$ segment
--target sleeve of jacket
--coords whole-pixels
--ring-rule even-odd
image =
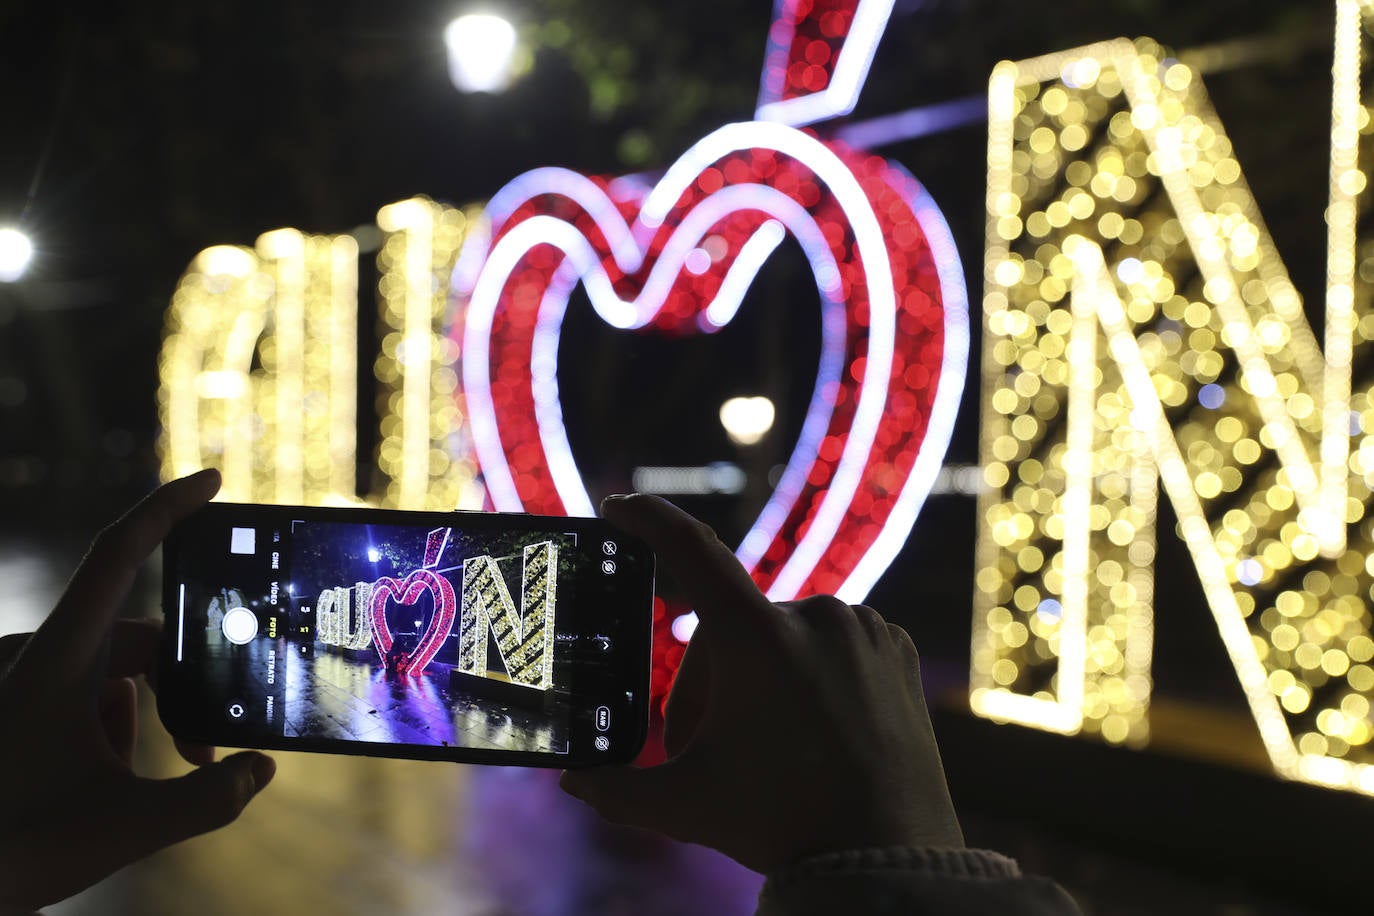
[[[1079,916],[1080,910],[1064,890],[1048,879],[1022,875],[1015,861],[997,853],[983,850],[888,847],[831,853],[805,858],[768,876],[760,894],[757,916],[816,916],[842,913],[857,916],[940,914],[946,916],[997,914],[1001,916]]]

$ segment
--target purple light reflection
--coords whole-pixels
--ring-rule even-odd
[[[436,684],[436,677],[447,678],[447,671],[436,665],[436,672],[417,675],[400,675],[388,672],[379,664],[372,667],[367,699],[375,713],[369,713],[369,718],[375,720],[381,734],[369,735],[365,740],[428,744],[457,744],[456,731],[451,713]]]
[[[644,831],[609,824],[558,787],[558,770],[485,767],[473,769],[462,831],[463,856],[487,882],[486,892],[511,911],[532,916],[569,916],[655,913],[659,916],[725,916],[753,913],[762,878],[722,855],[702,847],[678,843]]]

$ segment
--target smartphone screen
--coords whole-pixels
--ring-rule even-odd
[[[648,545],[600,520],[483,513],[432,513],[211,503],[179,525],[164,544],[164,644],[158,701],[162,718],[173,736],[206,744],[559,767],[628,761],[640,750],[647,734],[654,560]]]

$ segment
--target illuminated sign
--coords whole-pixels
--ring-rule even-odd
[[[456,608],[456,600],[452,584],[443,576],[429,569],[418,569],[401,578],[383,577],[374,582],[371,592],[371,618],[376,647],[383,665],[401,673],[421,675],[441,648],[451,632]],[[434,610],[416,645],[404,651],[398,646],[388,624],[386,607],[392,602],[404,606],[416,604],[427,591],[430,596]]]
[[[553,640],[556,603],[555,573],[558,559],[558,548],[550,541],[526,546],[523,551],[521,604],[518,614],[495,558],[484,556],[465,559],[463,566],[462,614],[458,670],[487,677],[487,645],[489,632],[494,640],[503,665],[513,683],[545,690],[553,688]]]
[[[1064,732],[1089,731],[1115,743],[1141,743],[1148,737],[1157,490],[1161,481],[1274,768],[1291,777],[1374,794],[1370,701],[1374,691],[1374,648],[1369,607],[1374,555],[1368,511],[1374,472],[1374,403],[1367,367],[1352,377],[1374,329],[1368,306],[1371,261],[1356,246],[1356,218],[1367,178],[1357,162],[1370,119],[1359,97],[1363,3],[1337,3],[1325,337],[1319,346],[1197,73],[1148,41],[1110,42],[995,68],[990,84],[982,456],[989,492],[981,499],[971,693],[972,708],[984,716]]]
[[[322,592],[316,602],[316,638],[324,644],[352,650],[366,650],[372,645],[371,606],[372,583],[359,582],[353,588],[335,587]]]
[[[725,127],[691,149],[652,190],[633,178],[606,183],[559,169],[540,169],[516,179],[494,197],[481,218],[418,198],[379,211],[383,336],[375,373],[384,386],[378,461],[385,483],[376,503],[411,508],[481,507],[486,499],[501,509],[588,514],[593,510],[567,445],[557,401],[556,341],[567,294],[580,279],[602,317],[617,327],[710,332],[729,323],[758,267],[789,233],[807,253],[820,295],[824,348],[803,431],[776,491],[739,549],[741,558],[775,597],[830,590],[859,601],[901,546],[936,475],[953,424],[967,359],[966,307],[961,265],[943,218],[923,189],[898,166],[820,141],[791,127],[843,114],[853,106],[892,6],[885,0],[840,0],[806,5],[786,0],[775,9],[756,122]],[[212,464],[225,469],[225,498],[286,502],[348,502],[354,498],[356,368],[353,364],[357,249],[351,238],[280,230],[263,236],[254,250],[220,245],[201,254],[183,279],[168,314],[160,394],[165,472],[170,477]],[[462,320],[446,338],[447,286],[460,247],[475,224],[479,230],[453,274]],[[512,271],[545,290],[533,313],[512,307]],[[491,377],[513,365],[529,367],[514,396],[493,399]],[[512,470],[507,453],[534,454],[534,460]],[[616,283],[636,288],[630,301],[619,299]],[[480,458],[485,489],[474,476]]]
[[[737,551],[774,599],[825,591],[860,601],[899,550],[937,476],[962,392],[968,345],[966,293],[958,254],[943,217],[925,190],[900,166],[797,129],[851,110],[893,6],[891,0],[779,0],[769,36],[756,121],[723,127],[694,145],[653,186],[638,177],[603,180],[552,167],[521,175],[494,196],[480,215],[415,198],[379,210],[382,332],[375,373],[382,385],[377,504],[410,508],[494,508],[555,514],[592,514],[592,506],[569,448],[558,401],[557,340],[569,293],[581,282],[600,316],[616,328],[677,334],[714,332],[731,321],[760,266],[789,235],[805,253],[817,287],[823,346],[807,417],[778,486]],[[164,474],[174,477],[208,465],[225,470],[223,498],[288,503],[356,502],[356,243],[348,236],[307,236],[288,228],[265,234],[253,249],[221,245],[203,252],[184,275],[169,310],[161,364]],[[371,592],[375,603],[437,587],[422,578]],[[676,665],[659,644],[654,689],[661,696]],[[388,651],[390,637],[374,626],[379,651]],[[690,625],[660,629],[686,637]]]
[[[777,6],[756,121],[722,127],[693,146],[652,186],[636,177],[604,181],[548,167],[518,177],[493,196],[460,256],[455,274],[462,390],[476,454],[493,505],[500,510],[589,516],[594,511],[567,441],[557,383],[558,339],[569,293],[581,282],[599,316],[614,328],[680,334],[714,332],[731,321],[760,266],[785,237],[794,238],[808,258],[821,303],[822,353],[802,433],[774,492],[736,553],[772,599],[829,591],[851,601],[862,600],[906,538],[937,474],[951,433],[967,361],[967,318],[961,265],[944,220],[924,189],[897,165],[817,139],[793,126],[832,117],[851,108],[892,5],[878,0],[802,3],[785,0]]]
[[[740,548],[740,557],[775,600],[821,591],[860,601],[904,540],[939,468],[959,397],[967,346],[962,311],[946,304],[940,280],[958,261],[937,259],[929,239],[934,210],[914,182],[884,163],[836,150],[788,126],[755,122],[724,127],[693,148],[652,189],[628,183],[607,188],[574,173],[546,168],[520,177],[495,196],[460,260],[454,283],[465,318],[460,348],[463,391],[480,466],[496,509],[551,514],[593,514],[562,425],[556,376],[558,337],[568,293],[582,281],[599,315],[615,328],[710,332],[728,323],[763,259],[788,233],[799,241],[809,258],[821,299],[822,357],[802,435],[774,493]],[[940,224],[937,247],[953,251]]]
[[[217,245],[199,254],[179,283],[166,314],[158,396],[164,477],[182,476],[204,467],[219,467],[224,479],[223,499],[291,504],[352,501],[355,486],[357,347],[357,242],[350,236],[308,236],[291,228],[264,233],[253,249]]]
[[[291,504],[356,504],[358,243],[349,235],[306,235],[291,228],[265,233],[253,248],[215,245],[198,255],[181,279],[168,310],[158,371],[163,476],[176,477],[213,465],[224,473],[223,499]],[[383,241],[378,255],[380,346],[375,365],[381,417],[377,465],[383,479],[374,504],[416,509],[480,508],[482,495],[472,490],[475,471],[455,395],[454,351],[444,332],[449,277],[469,219],[463,211],[418,197],[385,206],[377,213]]]
[[[1367,515],[1374,476],[1374,391],[1359,359],[1374,334],[1368,295],[1374,264],[1355,244],[1366,179],[1358,158],[1371,121],[1359,95],[1365,1],[1337,0],[1326,311],[1321,343],[1308,322],[1197,72],[1149,41],[1114,41],[997,67],[990,80],[982,439],[971,707],[988,718],[1137,745],[1148,741],[1158,489],[1161,481],[1275,770],[1292,777],[1374,794],[1374,646],[1370,610],[1374,538]],[[900,546],[936,476],[961,388],[967,335],[958,255],[936,207],[900,167],[797,130],[851,109],[892,6],[888,0],[778,0],[754,122],[725,126],[694,145],[655,183],[544,168],[515,178],[479,213],[415,198],[380,210],[381,340],[374,372],[382,385],[378,504],[419,508],[464,506],[589,515],[592,506],[563,430],[557,380],[558,335],[570,292],[580,282],[602,320],[625,331],[712,333],[731,321],[759,265],[789,236],[805,253],[819,292],[823,347],[809,411],[784,475],[738,553],[773,598],[825,590],[858,601]],[[164,473],[220,466],[228,498],[283,502],[355,501],[356,241],[284,230],[266,233],[253,249],[220,245],[197,256],[172,300],[161,361]],[[464,664],[475,670],[490,626],[513,681],[546,677],[546,657],[526,648],[546,598],[524,587],[519,612],[492,562],[473,562],[472,612],[461,623]],[[373,587],[320,596],[322,638],[336,645],[382,644]],[[410,577],[386,586],[380,604],[429,591],[443,604],[442,584]],[[682,647],[655,645],[655,692],[661,696]],[[690,615],[670,622],[681,641],[691,635]]]
[[[508,559],[482,555],[465,558],[462,564],[461,604],[451,581],[436,568],[450,541],[451,529],[443,528],[429,533],[422,567],[399,579],[385,576],[373,582],[323,590],[316,603],[316,639],[327,646],[360,651],[374,645],[384,668],[413,676],[422,675],[452,635],[455,616],[459,617],[459,642],[456,671],[488,678],[487,647],[489,635],[494,639],[509,682],[542,690],[552,689],[558,550],[551,540],[526,546],[521,556],[521,601],[518,613],[499,564]],[[404,650],[398,643],[388,622],[388,610],[416,605],[428,593],[432,609],[424,629]]]

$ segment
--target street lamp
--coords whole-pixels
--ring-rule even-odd
[[[32,243],[28,236],[19,230],[11,227],[0,228],[0,282],[15,282],[23,276],[32,258],[33,250]]]
[[[468,14],[456,18],[445,28],[444,39],[447,50],[450,77],[455,87],[464,92],[497,92],[509,86],[513,73],[513,64],[516,45],[516,32],[510,22],[498,16],[489,14]]]
[[[719,413],[720,421],[731,441],[738,445],[747,446],[758,443],[772,427],[775,416],[774,404],[765,396],[730,398],[722,404]]]

